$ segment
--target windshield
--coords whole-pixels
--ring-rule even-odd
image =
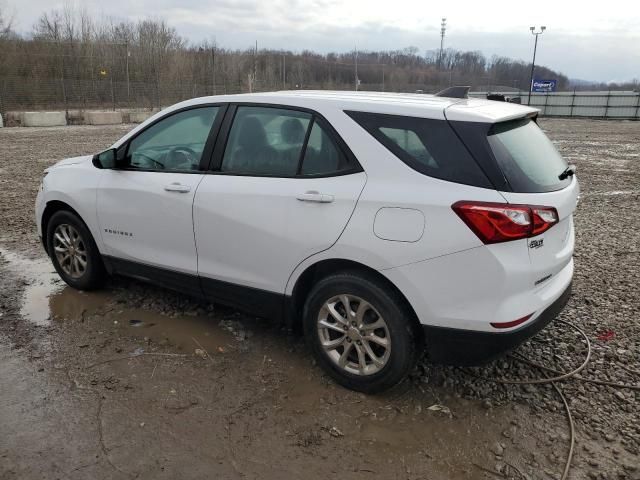
[[[530,193],[535,193],[559,190],[570,184],[570,178],[561,181],[558,177],[568,166],[553,144],[533,120],[527,118],[495,124],[488,133],[488,140],[495,157],[508,182],[515,192]]]

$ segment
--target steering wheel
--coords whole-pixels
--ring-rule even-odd
[[[165,169],[165,165],[150,156],[142,152],[136,152],[135,155],[138,155],[143,157],[151,162],[159,169]]]
[[[178,166],[179,162],[173,162],[174,155],[179,154],[185,159],[184,161],[189,164],[189,169],[193,169],[198,167],[200,155],[196,151],[189,147],[185,146],[178,146],[173,148],[168,152],[167,157],[170,163],[174,163]]]

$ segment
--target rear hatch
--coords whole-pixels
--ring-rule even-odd
[[[568,166],[547,136],[531,118],[524,118],[495,124],[490,128],[487,137],[491,150],[512,191],[500,191],[504,198],[510,203],[552,207],[556,209],[558,216],[558,223],[541,234],[527,239],[528,251],[533,270],[532,272],[534,284],[541,287],[570,262],[573,252],[573,213],[576,207],[579,191],[577,180],[573,175],[561,179],[563,173]]]
[[[553,144],[536,123],[535,114],[531,109],[510,106],[508,119],[490,119],[484,118],[480,121],[460,121],[460,115],[447,115],[451,124],[496,188],[509,204],[526,205],[532,207],[550,207],[557,212],[557,223],[540,234],[527,238],[526,246],[532,269],[532,283],[537,288],[542,288],[572,260],[574,236],[572,215],[576,207],[579,191],[577,180],[573,175],[563,178],[562,174],[568,166]],[[507,107],[499,102],[491,102],[502,108]]]

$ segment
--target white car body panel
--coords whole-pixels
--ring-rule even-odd
[[[92,156],[84,156],[63,160],[46,169],[47,174],[42,181],[42,186],[36,201],[36,222],[39,234],[45,234],[41,231],[42,223],[42,214],[47,203],[54,201],[62,202],[72,207],[82,218],[92,234],[100,251],[105,251],[101,239],[100,230],[96,215],[96,201],[97,189],[101,171],[95,168],[91,163]]]
[[[174,270],[178,272],[197,275],[197,258],[193,231],[192,208],[195,192],[204,175],[192,173],[155,172],[135,171],[102,170],[97,196],[97,215],[104,248],[102,253],[110,256]],[[165,187],[171,188],[172,183],[189,187],[189,192],[166,191]]]
[[[299,91],[210,97],[185,101],[156,114],[113,144],[115,149],[156,120],[183,107],[214,103],[249,102],[308,108],[320,113],[340,134],[362,166],[363,172],[324,178],[277,178],[211,174],[98,170],[88,158],[69,159],[50,168],[37,199],[36,213],[39,229],[45,205],[52,200],[64,201],[77,211],[89,227],[102,254],[283,295],[291,295],[298,280],[305,270],[320,261],[339,259],[360,263],[381,273],[401,291],[423,325],[485,332],[494,331],[489,322],[506,322],[532,314],[529,323],[564,292],[572,280],[574,235],[572,217],[579,191],[575,177],[568,188],[552,193],[519,194],[449,182],[420,174],[401,161],[344,112],[350,110],[458,121],[492,123],[536,114],[536,109],[506,103],[433,97],[428,95]],[[486,246],[452,210],[451,205],[460,200],[555,206],[561,222],[535,239],[544,239],[544,249],[528,248],[531,238]],[[305,203],[295,197],[310,190],[335,197],[333,203]],[[189,193],[166,192],[163,187],[176,181],[189,187]],[[134,236],[107,233],[104,229],[126,232]],[[549,275],[540,285],[534,282]]]
[[[255,177],[224,175],[207,175],[198,190],[194,207],[194,222],[199,261],[199,271],[202,276],[274,292],[284,293],[287,280],[295,266],[313,254],[331,247],[341,234],[347,224],[366,181],[366,173],[360,172],[355,174],[314,179]],[[329,203],[319,203],[300,201],[296,197],[310,191],[332,196],[334,200]]]

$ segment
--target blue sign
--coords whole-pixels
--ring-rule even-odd
[[[555,92],[557,88],[557,79],[533,79],[532,92]]]

